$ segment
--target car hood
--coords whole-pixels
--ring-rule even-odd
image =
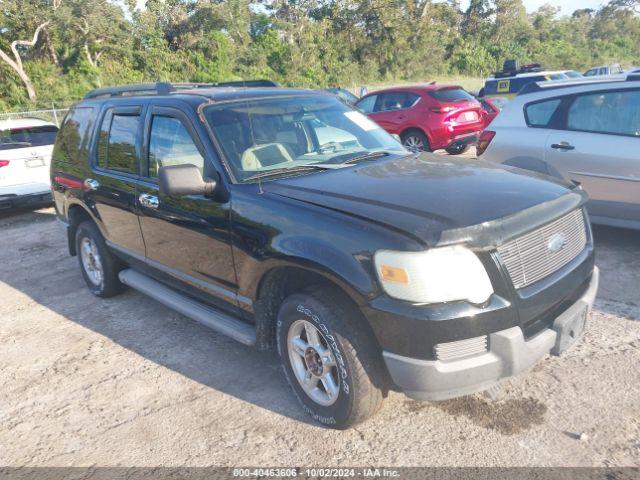
[[[423,153],[359,164],[355,166],[264,183],[263,191],[298,200],[369,220],[403,232],[431,246],[442,243],[443,237],[453,239],[468,236],[470,227],[474,228],[474,239],[495,244],[496,235],[509,236],[501,219],[517,217],[520,230],[528,222],[522,212],[537,212],[536,221],[548,221],[554,212],[541,210],[539,206],[544,204],[561,205],[561,209],[573,208],[584,201],[581,193],[569,203],[561,198],[573,194],[568,185],[545,176],[522,170],[481,161],[441,156],[427,153]],[[481,231],[483,225],[496,231],[491,236]],[[461,235],[450,235],[459,231]]]

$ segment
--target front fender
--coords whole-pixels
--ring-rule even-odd
[[[371,254],[364,252],[360,254],[351,254],[338,248],[327,241],[303,235],[293,235],[274,239],[273,246],[276,254],[260,261],[252,262],[246,262],[244,268],[238,272],[240,294],[251,299],[256,299],[261,281],[269,272],[275,269],[290,267],[305,270],[321,276],[335,284],[348,294],[357,304],[362,305],[369,299],[379,295],[379,288],[376,280]]]

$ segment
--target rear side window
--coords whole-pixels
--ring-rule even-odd
[[[98,142],[98,165],[103,168],[128,173],[137,173],[137,163],[136,140],[140,122],[140,116],[137,114],[120,114],[110,111],[104,117]]]
[[[554,114],[561,102],[561,99],[553,99],[530,104],[525,107],[525,114],[528,126],[536,127],[547,127],[549,124]]]
[[[640,90],[623,90],[621,91],[602,92],[577,96],[569,108],[567,116],[567,129],[575,130],[609,134],[626,135],[640,137]]]
[[[179,119],[172,117],[155,115],[153,118],[151,129],[149,147],[149,170],[148,175],[153,178],[157,178],[159,168],[165,166],[192,164],[197,166],[203,174],[204,166],[204,159],[193,140],[187,129]]]
[[[597,75],[597,69],[591,69],[586,72],[585,72],[584,76],[593,76]]]
[[[398,110],[412,107],[420,97],[416,94],[407,92],[390,92],[388,93],[381,94],[374,111],[387,111]]]
[[[430,95],[437,100],[441,102],[447,103],[460,102],[467,102],[476,100],[474,97],[464,90],[460,88],[446,88],[448,89],[435,90],[430,92]]]
[[[55,125],[46,125],[44,126],[18,128],[0,131],[0,149],[5,150],[15,148],[35,147],[49,145],[54,145],[58,129]]]
[[[77,162],[82,158],[86,158],[89,142],[89,138],[94,122],[94,109],[90,107],[75,107],[70,110],[65,118],[57,137],[57,141],[53,154],[53,160],[69,163]]]

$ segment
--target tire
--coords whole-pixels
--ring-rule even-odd
[[[84,221],[77,227],[75,240],[78,259],[83,277],[90,291],[98,297],[107,298],[117,295],[124,289],[124,285],[119,281],[118,274],[122,267],[120,263],[107,248],[103,237],[96,225],[91,221]]]
[[[468,151],[470,147],[469,145],[458,145],[460,146],[445,148],[446,152],[451,155],[459,155],[464,153]]]
[[[430,144],[428,138],[421,132],[417,130],[410,130],[403,133],[401,136],[402,143],[406,148],[411,149],[430,152],[431,150]]]
[[[317,287],[312,290],[287,297],[281,306],[278,314],[276,330],[278,351],[286,377],[303,408],[315,420],[324,426],[336,429],[347,429],[365,420],[378,411],[387,393],[386,372],[377,343],[357,308],[344,298],[340,292],[331,288]],[[305,374],[315,388],[303,388],[301,380]]]

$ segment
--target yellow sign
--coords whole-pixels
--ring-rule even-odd
[[[510,89],[510,80],[501,80],[499,81],[498,82],[497,91],[500,93],[508,93]]]

